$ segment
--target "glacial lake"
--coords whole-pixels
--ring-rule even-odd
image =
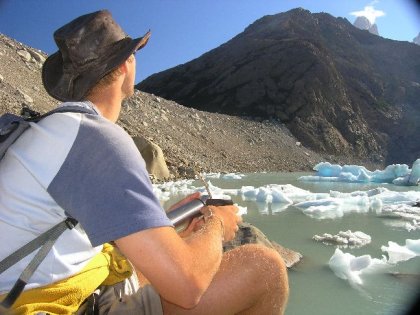
[[[259,228],[271,239],[286,247],[301,253],[304,257],[300,263],[289,271],[290,296],[286,314],[291,315],[317,314],[321,315],[344,314],[404,314],[419,292],[420,286],[420,257],[415,257],[407,261],[400,262],[385,270],[363,276],[363,284],[355,286],[336,276],[328,264],[337,246],[314,241],[311,237],[325,233],[336,234],[340,231],[361,231],[371,236],[371,243],[359,248],[340,248],[345,253],[349,253],[355,256],[371,255],[371,257],[380,259],[387,254],[381,251],[381,246],[388,246],[388,240],[405,246],[405,239],[420,240],[420,229],[408,231],[399,220],[379,215],[373,211],[365,213],[348,213],[340,218],[332,219],[316,219],[309,216],[293,205],[280,209],[278,205],[253,201],[245,201],[239,196],[231,197],[239,205],[247,208],[247,214],[243,215],[243,219]],[[269,184],[292,185],[316,193],[328,193],[332,190],[342,192],[367,191],[381,186],[393,191],[420,191],[420,187],[406,187],[384,184],[309,182],[299,181],[298,177],[309,173],[259,173],[257,174],[247,174],[240,179],[207,178],[211,185],[224,189],[238,189],[244,186],[262,187]],[[169,200],[164,202],[165,208],[183,195],[172,193]],[[203,187],[202,181],[194,181],[190,186]]]

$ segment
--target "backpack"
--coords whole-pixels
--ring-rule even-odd
[[[65,220],[57,224],[36,238],[14,252],[0,262],[0,274],[37,249],[40,248],[37,253],[19,277],[11,290],[0,304],[3,308],[10,308],[20,295],[32,275],[51,249],[57,239],[65,230],[74,228],[78,222],[74,218],[68,217]],[[31,123],[37,123],[44,118],[56,113],[63,113],[68,112],[92,114],[96,113],[91,109],[79,106],[63,106],[50,111],[45,114],[41,115],[32,111],[29,113],[29,117],[24,117],[8,113],[4,114],[0,116],[0,163],[9,147],[29,128]]]

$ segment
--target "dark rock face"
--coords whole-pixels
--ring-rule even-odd
[[[353,24],[356,27],[362,30],[366,30],[375,35],[379,35],[378,29],[376,24],[374,24],[372,25],[369,20],[365,17],[363,16],[358,16]]]
[[[345,19],[333,17],[326,13],[313,14],[301,8],[259,19],[230,41],[190,62],[151,76],[138,85],[138,89],[164,97],[197,109],[234,115],[280,119],[304,145],[325,153],[357,156],[387,163],[411,163],[420,156],[420,122],[420,47],[410,43],[388,40],[358,29]]]

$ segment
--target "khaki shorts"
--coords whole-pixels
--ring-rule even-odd
[[[140,315],[163,315],[163,313],[160,296],[158,294],[151,285],[147,285],[141,288],[139,286],[137,276],[133,272],[133,276],[120,283],[113,286],[101,286],[95,291],[98,295],[97,302],[99,306],[99,314],[102,315],[133,314]],[[87,303],[84,303],[76,314],[81,315],[86,313]]]

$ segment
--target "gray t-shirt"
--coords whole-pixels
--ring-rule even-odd
[[[53,248],[32,276],[25,290],[58,281],[80,272],[90,259],[100,251],[102,244],[142,230],[157,227],[172,226],[155,195],[145,167],[145,163],[131,138],[123,129],[103,118],[92,104],[88,102],[79,103],[66,103],[61,106],[81,106],[91,108],[92,114],[68,113],[57,113],[45,118],[38,123],[33,123],[7,151],[0,164],[0,240],[8,240],[0,248],[0,261],[7,256],[70,215],[80,222],[75,228],[64,232],[55,243]],[[9,291],[19,275],[36,253],[36,251],[11,267],[0,275],[0,294]]]
[[[48,191],[57,203],[71,216],[75,218],[80,222],[94,246],[120,238],[145,229],[162,226],[172,226],[155,195],[146,169],[144,161],[130,136],[119,126],[110,122],[99,115],[83,115],[77,135],[70,151],[57,174],[48,187]]]

